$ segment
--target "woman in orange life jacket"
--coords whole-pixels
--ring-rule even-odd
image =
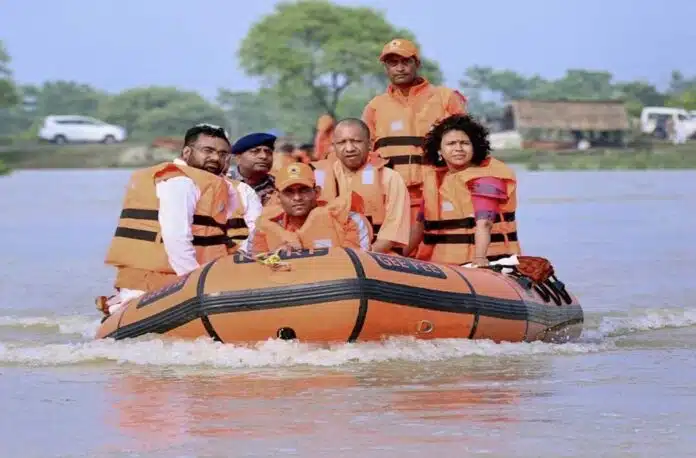
[[[468,115],[453,115],[436,124],[426,137],[424,147],[426,161],[434,166],[424,175],[423,204],[411,234],[409,250],[414,250],[422,240],[423,244],[418,250],[417,258],[438,262],[461,265],[471,263],[475,266],[487,266],[489,262],[516,254],[520,254],[515,217],[517,202],[516,188],[517,182],[514,171],[502,162],[490,156],[490,146],[487,129]]]

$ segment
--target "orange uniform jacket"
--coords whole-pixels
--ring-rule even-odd
[[[386,92],[373,98],[364,109],[362,117],[370,129],[374,152],[389,161],[389,166],[400,174],[409,188],[412,209],[411,213],[412,221],[415,219],[420,207],[422,198],[421,187],[423,180],[423,143],[424,137],[434,124],[450,115],[466,113],[466,98],[457,92],[448,88],[435,86],[424,79],[411,88],[408,96],[404,96],[398,89],[390,85]]]
[[[256,232],[252,239],[252,249],[254,253],[273,251],[290,242],[301,245],[304,249],[324,248],[333,246],[340,247],[348,247],[365,250],[370,250],[372,235],[372,229],[365,216],[357,212],[350,210],[351,205],[347,198],[335,200],[329,204],[320,205],[312,210],[302,226],[297,228],[289,226],[286,213],[279,206],[267,207],[257,222]]]
[[[409,207],[409,200],[406,188],[401,179],[395,172],[384,167],[386,160],[378,158],[372,158],[363,168],[353,173],[347,172],[339,161],[324,160],[314,163],[316,184],[322,189],[320,199],[330,202],[338,197],[342,196],[350,191],[360,197],[360,204],[352,206],[354,211],[358,211],[366,215],[372,226],[375,237],[402,245],[407,245],[410,231]],[[354,204],[358,201],[353,199]]]

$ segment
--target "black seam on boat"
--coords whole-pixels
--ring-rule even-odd
[[[200,318],[205,329],[213,340],[219,342],[223,342],[222,340],[214,328],[206,312],[205,314],[205,309],[204,305],[206,301],[204,294],[205,281],[210,270],[217,259],[208,263],[202,270],[199,276],[197,284],[196,295],[199,307]]]
[[[126,338],[132,338],[151,333],[162,334],[186,324],[199,318],[200,303],[199,298],[194,296],[169,309],[163,311],[138,321],[120,327],[110,334],[106,336],[118,340]]]
[[[477,303],[477,294],[473,285],[464,274],[453,268],[454,267],[449,266],[450,270],[454,271],[458,276],[466,282],[470,290],[473,297],[474,302]],[[473,339],[476,333],[479,321],[480,313],[480,309],[478,305],[474,313],[474,316],[470,332],[467,339]]]
[[[368,297],[363,287],[365,283],[366,278],[364,267],[357,254],[351,248],[343,248],[354,266],[358,281],[359,306],[355,324],[353,330],[348,338],[348,342],[353,342],[357,340],[363,328],[368,310]]]
[[[217,293],[193,298],[171,308],[134,323],[126,325],[108,336],[119,339],[136,337],[148,333],[165,333],[204,315],[272,309],[365,298],[383,302],[453,313],[478,313],[483,316],[515,320],[529,320],[547,326],[556,326],[582,318],[582,310],[578,304],[561,307],[498,298],[471,294],[446,292],[370,279],[358,279],[352,278],[288,286]]]

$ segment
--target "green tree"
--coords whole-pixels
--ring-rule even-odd
[[[471,88],[465,88],[465,94],[467,98],[467,109],[469,113],[479,118],[483,118],[487,119],[498,118],[503,114],[503,107],[494,101],[490,100],[485,100],[483,96],[484,92],[483,90]]]
[[[222,109],[209,103],[201,97],[176,101],[162,108],[156,108],[142,113],[133,132],[135,136],[182,136],[187,129],[199,123],[209,123],[226,127],[226,118]]]
[[[667,102],[668,106],[683,108],[687,110],[696,110],[696,84],[688,88],[682,90],[676,95],[670,97]]]
[[[266,131],[277,127],[278,121],[275,112],[276,100],[269,100],[268,96],[259,92],[239,91],[231,91],[222,89],[218,91],[217,102],[224,111],[227,119],[227,123],[230,127],[230,135],[234,138],[253,132]]]
[[[679,71],[673,71],[672,73],[667,96],[667,105],[674,107],[682,107],[688,110],[696,110],[696,77],[687,78]]]
[[[511,70],[495,70],[490,67],[470,67],[466,72],[460,84],[470,99],[471,112],[484,114],[495,113],[495,105],[490,102],[483,102],[482,93],[489,92],[496,94],[503,103],[518,99],[555,100],[596,100],[625,99],[629,114],[637,117],[644,106],[661,106],[666,102],[667,96],[659,91],[655,86],[643,81],[621,82],[614,82],[611,72],[576,69],[567,70],[562,78],[555,80],[548,80],[536,75],[527,77]],[[680,73],[676,72],[673,76],[673,91],[689,86]]]
[[[107,94],[94,88],[89,85],[72,81],[59,80],[46,82],[39,86],[24,86],[23,91],[24,97],[33,99],[33,112],[37,118],[52,115],[69,115],[98,116],[101,106],[108,98]]]
[[[278,85],[261,89],[260,93],[267,102],[267,109],[272,110],[274,119],[276,123],[276,128],[294,137],[307,139],[311,137],[316,119],[325,112],[316,102],[312,96],[310,90],[299,81],[288,80]]]
[[[554,100],[596,100],[613,98],[618,94],[612,83],[612,74],[604,71],[591,71],[579,69],[569,69],[562,78],[555,80],[547,80],[537,75],[527,77],[511,70],[495,70],[490,67],[473,66],[466,70],[465,77],[459,84],[466,89],[487,90],[500,96],[503,102],[524,98]]]
[[[21,103],[16,104],[7,110],[0,114],[0,130],[3,134],[14,135],[21,135],[27,138],[35,138],[44,117],[50,115],[74,115],[97,116],[101,105],[108,98],[107,94],[88,85],[70,81],[48,81],[39,86],[33,85],[25,85],[18,88],[16,92]]]
[[[690,89],[696,86],[696,77],[686,78],[683,73],[677,70],[673,70],[671,74],[671,79],[669,84],[668,93],[671,97],[677,96],[681,93]]]
[[[196,92],[182,91],[172,87],[146,87],[130,89],[110,98],[103,106],[101,117],[107,121],[123,126],[135,137],[149,137],[155,135],[180,135],[193,124],[200,122],[205,122],[217,124],[224,124],[225,118],[223,111],[206,100]]]
[[[34,86],[21,86],[17,88],[18,100],[25,100],[24,104],[20,103],[4,109],[0,109],[0,136],[16,137],[22,134],[25,138],[35,139],[38,132],[38,126],[39,122],[35,112],[35,97]]]
[[[18,94],[12,77],[12,73],[9,66],[11,59],[7,51],[6,50],[2,41],[0,41],[0,108],[10,107],[17,104],[19,100]]]
[[[538,76],[528,78],[518,73],[511,70],[495,70],[491,67],[474,66],[468,68],[465,73],[464,78],[460,81],[460,85],[465,91],[469,92],[472,90],[482,91],[483,90],[492,92],[501,97],[503,102],[508,102],[516,99],[527,98],[534,89],[546,82]]]
[[[654,85],[643,81],[634,81],[616,84],[617,90],[621,93],[621,97],[625,100],[629,115],[636,117],[639,116],[644,106],[663,106],[667,101],[667,96],[659,91]]]
[[[242,43],[238,52],[241,66],[251,76],[261,77],[267,86],[277,89],[283,104],[289,99],[303,105],[302,98],[308,98],[317,114],[328,113],[335,117],[342,96],[349,87],[385,81],[384,70],[378,59],[379,53],[386,42],[395,37],[403,37],[415,41],[413,34],[406,30],[397,28],[387,22],[383,13],[364,7],[347,7],[320,0],[302,0],[292,3],[285,2],[278,4],[274,12],[252,26]],[[423,75],[437,83],[442,79],[437,64],[427,59],[423,59]]]
[[[592,71],[580,69],[571,69],[566,71],[566,73],[561,79],[548,81],[538,77],[533,78],[529,80],[529,90],[528,97],[535,99],[558,100],[606,100],[615,98],[617,94],[615,89],[612,84],[612,74],[605,71]]]

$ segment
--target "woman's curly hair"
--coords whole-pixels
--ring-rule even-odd
[[[489,132],[487,128],[469,115],[464,115],[458,114],[450,116],[435,124],[425,138],[424,143],[424,149],[425,157],[428,163],[439,167],[446,165],[445,161],[439,154],[441,146],[442,138],[445,134],[451,131],[461,131],[467,134],[472,144],[473,150],[473,156],[471,162],[474,165],[480,165],[490,154],[491,150],[490,143],[488,139]]]

